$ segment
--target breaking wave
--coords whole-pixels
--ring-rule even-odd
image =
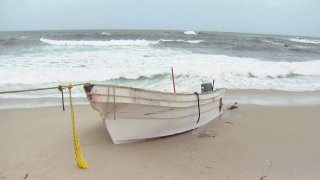
[[[101,34],[103,35],[110,36],[112,34],[107,32],[102,32]]]
[[[143,39],[135,40],[116,40],[96,41],[92,40],[88,41],[80,40],[54,40],[43,38],[41,38],[40,41],[53,45],[63,45],[82,46],[147,46],[158,43],[155,41],[148,41]]]
[[[289,39],[290,41],[302,43],[313,44],[320,44],[320,40],[316,40],[304,39],[294,38]]]
[[[158,41],[160,42],[158,43],[183,43],[198,44],[204,42],[203,40],[184,40],[180,39],[174,40],[168,40],[162,39]]]
[[[281,43],[280,43],[267,40],[261,40],[264,42],[269,43],[275,45],[285,45]]]
[[[96,83],[102,83],[144,88],[172,92],[171,67],[174,67],[176,87],[178,92],[199,92],[201,83],[210,82],[215,78],[215,88],[224,87],[230,89],[270,89],[290,91],[320,91],[320,57],[320,38],[306,38],[279,36],[261,36],[246,34],[185,31],[128,31],[96,30],[94,31],[78,31],[12,32],[0,37],[0,91],[55,86],[60,84],[89,82]],[[28,98],[49,97],[61,99],[56,89],[51,92],[45,91],[41,92],[0,95],[0,98]],[[83,90],[79,87],[75,87],[73,93],[75,97],[84,97]],[[284,44],[288,44],[289,48],[283,48]]]
[[[200,54],[184,51],[175,51],[156,49],[149,50],[132,48],[134,49],[118,50],[92,51],[57,52],[41,54],[27,55],[20,57],[9,56],[0,58],[3,64],[0,68],[0,84],[20,84],[35,85],[53,83],[76,82],[112,82],[126,83],[151,89],[166,90],[172,86],[166,84],[170,84],[170,65],[175,68],[176,81],[181,90],[186,92],[193,91],[203,82],[211,82],[214,77],[217,80],[220,87],[236,89],[271,89],[305,91],[320,90],[320,60],[294,62],[264,61],[252,58],[235,57],[223,55]]]
[[[191,31],[184,31],[184,34],[189,35],[197,35],[198,33],[199,32]]]
[[[146,46],[159,44],[164,43],[181,43],[198,44],[203,42],[203,40],[184,40],[180,39],[174,40],[169,40],[163,39],[156,41],[151,41],[143,39],[133,40],[101,40],[97,41],[93,40],[88,41],[82,40],[55,40],[43,38],[41,38],[40,41],[46,43],[53,45],[58,45],[63,46],[61,45],[68,46],[66,45],[77,46]]]

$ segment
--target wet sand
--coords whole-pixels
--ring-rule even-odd
[[[320,179],[320,106],[263,106],[238,104],[238,108],[224,113],[223,117],[194,132],[189,132],[178,135],[130,144],[114,145],[107,133],[98,114],[89,105],[75,106],[76,121],[79,139],[83,155],[89,165],[89,169],[85,170],[79,169],[76,165],[74,158],[73,141],[70,116],[69,111],[63,112],[61,107],[57,107],[26,109],[14,109],[0,110],[0,179],[64,179],[68,180],[91,179],[180,179],[225,179],[244,180],[253,179],[258,180],[265,175],[265,179],[280,180],[299,180],[303,179],[314,180]]]

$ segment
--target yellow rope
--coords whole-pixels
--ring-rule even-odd
[[[61,91],[63,91],[63,88],[68,88],[69,92],[70,111],[72,124],[73,133],[74,143],[75,159],[77,163],[78,167],[79,167],[83,169],[87,169],[88,167],[88,165],[84,159],[81,152],[79,143],[76,130],[74,114],[72,100],[71,92],[71,88],[75,86],[86,85],[89,83],[80,83],[78,84],[73,84],[75,85],[69,84],[61,86],[39,88],[31,89],[16,90],[6,91],[0,91],[0,94],[17,93],[23,92],[36,91],[45,90],[54,89],[58,88]]]
[[[69,96],[70,110],[72,125],[73,133],[74,143],[75,159],[77,163],[78,167],[82,168],[83,169],[87,169],[88,167],[88,165],[84,159],[81,152],[76,130],[74,114],[72,102],[71,89],[73,87],[72,84],[69,84],[62,87],[68,88],[69,92]]]

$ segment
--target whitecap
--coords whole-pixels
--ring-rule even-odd
[[[275,45],[286,45],[281,43],[280,43],[267,40],[263,40],[261,41],[265,42]]]
[[[107,32],[102,32],[101,34],[103,35],[110,36],[112,34]]]
[[[176,42],[183,43],[198,44],[204,42],[203,40],[186,40],[178,39],[174,40],[166,39],[162,39],[158,41],[161,43],[166,42]]]
[[[184,31],[184,34],[189,35],[197,35],[198,33],[199,32],[191,31]]]
[[[43,38],[41,38],[40,41],[53,45],[63,45],[68,46],[66,45],[77,46],[147,46],[158,43],[155,41],[148,41],[143,39],[131,40],[113,40],[101,41],[103,40],[97,41],[93,40],[89,41],[85,40],[55,40]]]
[[[294,38],[289,39],[290,41],[302,43],[313,44],[320,44],[320,40],[316,40],[306,39]]]

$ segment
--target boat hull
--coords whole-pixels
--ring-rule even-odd
[[[224,89],[217,90],[213,92],[202,93],[198,94],[177,94],[133,88],[116,86],[91,84],[84,87],[89,101],[92,107],[99,112],[112,140],[114,144],[119,144],[140,141],[153,138],[172,135],[188,131],[201,126],[215,119],[223,112],[222,103],[222,97],[225,91]],[[200,117],[199,115],[200,108]]]

